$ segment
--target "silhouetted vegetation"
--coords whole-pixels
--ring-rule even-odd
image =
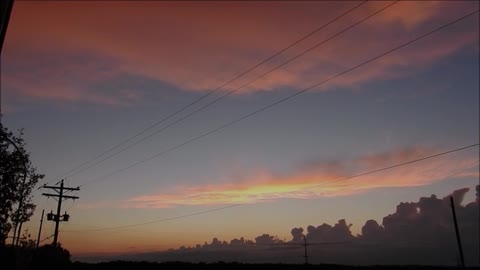
[[[396,269],[400,270],[409,269],[425,270],[436,269],[455,269],[455,267],[418,266],[355,266],[335,265],[323,264],[315,265],[293,264],[254,264],[232,263],[216,262],[218,263],[198,263],[166,262],[164,263],[140,262],[114,261],[103,263],[93,264],[81,263],[77,262],[72,264],[72,269],[135,269],[139,270],[148,269],[319,269],[326,270],[341,269],[339,270],[357,269],[366,270],[371,269],[375,270],[384,269]],[[468,269],[480,269],[480,268],[470,268]]]
[[[31,266],[36,267],[51,267],[49,266],[67,268],[71,263],[70,258],[71,256],[68,250],[61,247],[61,245],[45,245],[40,247],[35,251],[32,262],[31,261]]]
[[[44,175],[36,173],[36,168],[32,166],[29,153],[25,150],[25,143],[22,131],[20,131],[19,135],[15,135],[0,123],[0,218],[0,246],[5,246],[8,233],[12,231],[14,236],[18,237],[21,231],[21,224],[29,220],[35,211],[35,206],[32,202],[32,190],[37,183]]]
[[[0,247],[0,261],[1,269],[44,269],[46,266],[54,269],[70,269],[71,265],[72,265],[70,252],[66,249],[61,247],[61,245],[56,246],[52,245],[45,245],[38,248],[35,247],[35,242],[31,240],[22,240],[20,245],[17,248],[10,245]]]
[[[0,262],[2,266],[2,269],[14,269],[15,267],[15,262],[14,258],[15,258],[14,252],[12,248],[4,246],[0,246]]]

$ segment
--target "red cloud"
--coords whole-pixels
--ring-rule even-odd
[[[214,3],[209,4],[158,2],[20,2],[15,5],[5,45],[4,70],[11,70],[10,75],[4,77],[4,82],[21,95],[39,98],[69,100],[113,104],[129,103],[125,96],[134,96],[135,92],[124,93],[121,100],[115,95],[109,95],[88,91],[88,83],[106,79],[113,74],[132,74],[157,79],[191,91],[202,91],[219,86],[252,65],[270,55],[356,4],[339,2],[333,4],[325,2],[279,3]],[[274,89],[280,86],[298,87],[302,88],[347,68],[435,26],[448,21],[477,7],[478,3],[428,2],[400,2],[358,27],[253,84],[242,92]],[[349,85],[384,78],[408,75],[415,70],[430,65],[436,60],[449,55],[468,45],[478,41],[474,30],[478,31],[478,26],[465,22],[462,27],[467,31],[456,31],[439,35],[435,42],[429,41],[385,58],[361,71],[336,80],[334,84]],[[368,3],[342,20],[315,35],[243,79],[227,87],[231,90],[317,42],[326,38],[387,4],[383,2]],[[49,61],[32,65],[38,58],[37,53],[45,53],[52,59],[62,59],[57,66]],[[97,57],[89,61],[79,61],[77,56],[86,53]],[[105,64],[105,59],[111,59],[114,64]],[[406,67],[410,72],[397,68]],[[26,51],[33,52],[25,56]]]

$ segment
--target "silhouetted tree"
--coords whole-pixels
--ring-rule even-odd
[[[61,247],[61,244],[55,245],[50,244],[39,247],[36,251],[31,264],[34,268],[40,268],[44,266],[54,266],[58,267],[62,266],[63,270],[67,266],[71,264],[70,257],[71,257],[70,252],[66,249]]]
[[[36,173],[36,168],[32,166],[29,153],[25,149],[25,142],[23,138],[23,133],[20,129],[18,137],[16,136],[0,123],[0,217],[0,247],[5,246],[8,233],[13,229],[15,235],[20,229],[16,230],[18,225],[29,220],[35,211],[35,206],[32,202],[32,190],[38,181],[44,177],[44,175]]]
[[[36,242],[32,239],[30,238],[31,236],[27,229],[26,229],[20,238],[19,236],[19,243],[18,247],[15,251],[15,255],[16,267],[18,269],[25,269],[31,262],[36,250]]]

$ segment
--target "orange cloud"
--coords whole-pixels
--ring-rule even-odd
[[[96,103],[119,104],[131,102],[128,97],[136,94],[133,90],[119,96],[87,91],[90,82],[108,79],[113,74],[131,74],[159,80],[190,91],[203,91],[217,87],[256,63],[277,51],[356,4],[352,2],[338,2],[334,4],[326,2],[272,2],[266,3],[242,2],[216,3],[128,2],[40,2],[16,2],[7,36],[3,57],[4,71],[16,66],[2,82],[13,87],[18,94],[46,99],[77,100]],[[268,91],[282,86],[302,88],[345,69],[418,34],[478,7],[478,3],[458,2],[413,2],[407,1],[398,3],[371,20],[247,87],[243,92]],[[477,41],[478,24],[464,23],[462,27],[467,30],[440,34],[434,43],[430,41],[385,58],[358,73],[342,77],[333,83],[343,85],[349,85],[396,76],[407,76],[417,69],[427,67],[436,60],[448,56]],[[233,89],[283,61],[355,22],[387,4],[387,2],[372,2],[365,5],[337,23],[333,24],[240,80],[226,88]],[[49,59],[64,59],[61,64],[45,60],[37,65],[31,65],[40,53],[47,54]],[[98,56],[90,62],[79,61],[79,55],[86,54]],[[33,53],[24,55],[25,50]],[[408,70],[399,70],[399,66]]]
[[[172,192],[140,196],[132,198],[123,203],[123,207],[140,208],[159,208],[172,207],[178,205],[210,205],[263,202],[289,198],[294,199],[312,199],[321,197],[346,196],[379,188],[394,187],[407,187],[425,185],[451,178],[472,177],[472,170],[478,169],[479,161],[475,155],[455,154],[440,157],[374,174],[364,176],[345,181],[335,181],[366,171],[373,170],[416,159],[440,152],[431,148],[415,147],[413,148],[398,149],[385,153],[367,155],[351,161],[335,165],[322,163],[312,163],[303,170],[288,176],[277,177],[270,173],[258,173],[242,182],[229,184],[218,183],[217,184],[175,187]]]
[[[379,19],[385,23],[400,23],[403,27],[407,28],[411,28],[416,26],[442,13],[442,8],[446,7],[439,1],[409,1],[397,6],[388,13],[379,13]],[[379,8],[383,3],[376,3],[375,8]]]

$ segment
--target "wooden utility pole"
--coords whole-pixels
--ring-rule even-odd
[[[64,187],[64,180],[61,180],[60,186],[48,186],[44,185],[43,188],[53,189],[57,194],[45,193],[41,194],[48,197],[53,197],[58,198],[57,201],[58,201],[57,210],[56,214],[51,213],[47,214],[47,220],[51,220],[55,221],[55,228],[54,239],[52,245],[56,246],[58,241],[58,237],[59,225],[60,221],[69,221],[69,216],[65,211],[65,214],[61,216],[61,211],[62,201],[65,199],[72,199],[74,200],[80,197],[74,196],[64,195],[64,191],[78,191],[81,189],[78,187],[74,188],[68,187]]]
[[[455,207],[454,203],[453,196],[450,196],[450,202],[452,211],[452,215],[454,223],[455,230],[457,242],[458,247],[460,255],[460,263],[462,268],[465,268],[465,266],[463,250],[461,242],[460,234],[459,232],[457,220],[456,216]]]
[[[304,236],[304,252],[305,264],[308,264],[308,260],[307,247],[307,239],[305,235]]]
[[[43,224],[44,214],[44,209],[42,209],[42,213],[40,223],[39,230],[37,238],[36,248],[38,248],[40,243],[41,233]]]

